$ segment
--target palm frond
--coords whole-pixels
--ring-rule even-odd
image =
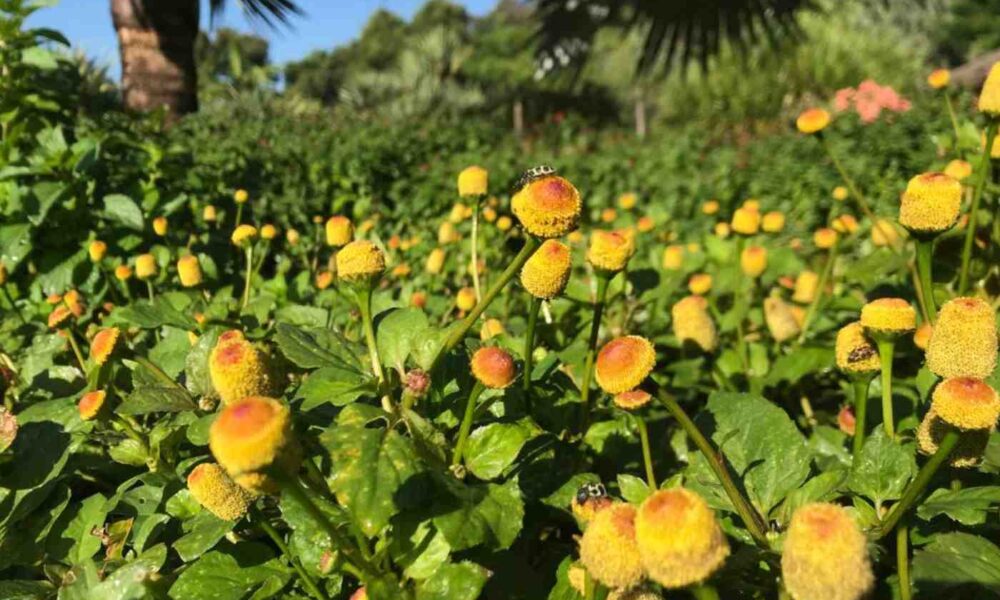
[[[288,25],[290,16],[303,14],[295,0],[236,0],[249,20],[259,20],[272,28],[278,25]],[[211,22],[222,13],[226,5],[226,0],[210,0],[209,5]]]

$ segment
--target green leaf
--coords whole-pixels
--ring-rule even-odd
[[[622,496],[627,502],[637,505],[641,504],[652,492],[645,480],[635,476],[627,474],[619,474],[617,477],[618,486]]]
[[[323,367],[335,367],[343,369],[350,369],[351,365],[342,357],[343,352],[334,353],[333,349],[338,345],[330,333],[324,330],[317,330],[309,331],[284,323],[277,323],[274,340],[286,358],[301,368],[312,369]]]
[[[57,68],[57,58],[55,53],[41,46],[35,46],[24,49],[21,54],[21,61],[26,65],[35,67],[42,70],[51,70]]]
[[[243,598],[263,585],[272,577],[276,577],[280,581],[287,581],[290,575],[279,559],[275,558],[270,548],[263,544],[252,542],[245,542],[238,545],[205,554],[181,574],[170,588],[170,597],[180,600],[218,600],[224,598]],[[269,589],[274,584],[268,584]]]
[[[447,562],[451,549],[444,535],[434,527],[430,520],[419,520],[402,515],[393,524],[393,535],[390,542],[390,551],[396,564],[403,568],[406,577],[419,580],[428,578],[442,565]]]
[[[413,308],[392,310],[378,321],[376,335],[377,345],[381,360],[384,364],[402,370],[405,366],[406,360],[426,338],[429,322],[425,313],[421,310]]]
[[[849,472],[845,469],[836,469],[818,475],[812,478],[799,488],[788,494],[775,515],[776,520],[782,524],[787,524],[790,520],[793,513],[800,507],[808,503],[828,501],[833,499],[838,495],[838,491],[848,478]]]
[[[192,402],[184,390],[176,387],[164,387],[141,387],[132,392],[116,409],[117,413],[125,415],[141,415],[158,412],[178,412],[194,410],[198,407]]]
[[[865,442],[859,461],[854,466],[848,482],[848,489],[871,500],[878,506],[886,500],[899,499],[906,485],[915,474],[917,469],[913,448],[901,445],[889,439],[883,428],[879,426]]]
[[[523,420],[516,423],[493,423],[477,429],[469,436],[466,454],[466,465],[471,473],[483,480],[493,479],[501,475],[508,466],[512,464],[525,444],[537,434],[528,420]]]
[[[452,491],[454,495],[452,501],[441,507],[445,509],[451,505],[455,505],[453,509],[434,518],[434,524],[444,534],[454,551],[462,550],[482,544],[498,549],[508,548],[514,541],[521,529],[524,511],[520,490],[515,478],[501,485],[491,484],[467,486],[457,486]]]
[[[32,250],[31,235],[31,226],[27,224],[0,225],[0,259],[10,271],[14,269]]]
[[[104,216],[109,219],[129,228],[140,232],[144,230],[144,219],[142,211],[138,205],[130,198],[121,194],[112,194],[104,196]]]
[[[946,597],[942,595],[948,588],[964,585],[973,585],[988,591],[994,596],[1000,596],[1000,548],[984,538],[966,533],[946,533],[934,536],[929,544],[914,554],[912,569],[913,578],[919,585],[922,593],[930,597]],[[964,597],[982,597],[969,595]]]
[[[155,582],[153,575],[159,572],[165,561],[167,553],[166,547],[161,544],[144,552],[138,557],[119,567],[98,584],[90,588],[87,600],[139,600],[154,597]]]
[[[419,583],[416,592],[416,600],[462,600],[478,598],[489,576],[487,571],[480,566],[470,562],[463,562],[455,564],[444,564],[429,578]]]
[[[62,535],[74,541],[67,554],[67,560],[72,564],[77,564],[90,559],[100,550],[102,545],[101,538],[98,533],[103,527],[107,513],[105,505],[107,498],[100,494],[94,494],[80,503],[76,514],[68,524]]]
[[[185,385],[192,394],[199,396],[210,394],[214,389],[211,382],[209,368],[209,355],[217,342],[219,334],[218,330],[212,330],[200,336],[185,358]]]
[[[108,324],[124,323],[146,329],[155,329],[168,325],[185,330],[193,330],[198,326],[193,318],[178,310],[160,297],[153,303],[143,300],[137,301],[127,306],[116,308],[108,318]]]
[[[834,363],[834,351],[828,348],[805,347],[797,349],[794,353],[783,355],[776,360],[769,371],[765,380],[765,386],[769,387],[784,383],[794,384],[810,373],[817,373],[832,367]]]
[[[944,515],[967,526],[982,525],[985,521],[992,505],[1000,504],[1000,486],[982,486],[953,490],[942,488],[937,489],[917,508],[917,514],[921,519],[930,520],[936,516]]]
[[[197,558],[215,546],[234,527],[234,523],[217,517],[206,510],[184,524],[185,534],[174,542],[173,548],[184,562],[188,562]]]
[[[712,438],[743,480],[752,503],[766,516],[790,492],[800,487],[809,475],[811,456],[805,439],[785,411],[760,396],[734,393],[712,393],[706,407],[715,416],[716,428]]]
[[[344,406],[353,402],[366,393],[375,393],[375,382],[359,371],[334,367],[323,367],[309,374],[297,391],[297,397],[304,399],[300,410],[306,411],[325,404],[332,404],[336,406]]]
[[[355,426],[339,426],[327,430],[320,437],[321,442],[329,452],[335,468],[330,476],[329,483],[339,502],[348,508],[366,535],[373,536],[380,532],[400,509],[398,492],[401,485],[409,478],[417,474],[419,466],[412,441],[393,430]]]
[[[6,581],[0,581],[0,600],[44,600],[51,597],[54,591],[52,585],[42,581],[20,580],[8,580]]]

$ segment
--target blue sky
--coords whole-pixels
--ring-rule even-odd
[[[272,62],[281,63],[299,58],[316,49],[328,49],[351,40],[357,36],[370,15],[380,8],[385,8],[409,20],[425,0],[298,0],[306,16],[292,19],[292,27],[272,30],[261,24],[250,24],[244,19],[237,0],[230,0],[222,17],[215,22],[216,27],[224,26],[246,31],[251,31],[269,39]],[[116,78],[120,72],[117,43],[111,21],[109,0],[62,0],[58,5],[38,11],[30,18],[29,25],[57,28],[77,47],[82,49],[100,63],[111,67],[111,74]],[[496,0],[452,0],[465,5],[473,15],[485,15],[495,4]],[[208,26],[207,0],[202,0],[203,8],[202,15],[203,29]]]

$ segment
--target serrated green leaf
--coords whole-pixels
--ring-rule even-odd
[[[129,228],[139,232],[144,231],[144,219],[142,211],[138,205],[129,197],[121,194],[111,194],[104,197],[104,216],[109,219]]]
[[[971,585],[994,596],[1000,596],[1000,548],[984,538],[970,534],[957,532],[936,535],[929,544],[914,554],[912,569],[913,580],[918,583],[922,593],[930,597],[948,597],[943,595],[948,589],[960,586]]]
[[[416,592],[416,600],[462,600],[478,598],[488,578],[488,572],[480,566],[470,562],[462,562],[462,563],[441,565],[431,577],[419,583]]]
[[[854,466],[848,481],[848,489],[869,499],[879,505],[887,500],[899,499],[906,485],[915,474],[917,469],[914,449],[890,440],[883,429],[879,426],[865,442],[859,461]]]
[[[792,514],[800,507],[808,503],[829,501],[837,497],[838,491],[848,479],[849,471],[845,469],[837,469],[817,475],[810,479],[798,489],[788,494],[775,515],[776,520],[783,525],[790,522]]]
[[[944,515],[967,526],[982,525],[986,520],[987,514],[991,511],[991,507],[1000,503],[1000,486],[982,486],[954,490],[943,488],[936,489],[917,509],[917,514],[921,519],[929,520],[939,515]]]
[[[652,493],[646,481],[638,477],[627,474],[619,474],[617,477],[617,482],[623,499],[632,504],[639,505]]]
[[[381,360],[385,365],[402,370],[408,357],[412,354],[428,335],[429,320],[423,311],[415,308],[394,309],[378,320],[376,333],[377,345]]]
[[[477,429],[469,436],[465,455],[466,465],[470,472],[480,479],[487,480],[500,476],[508,466],[512,464],[526,443],[536,435],[536,431],[526,419],[515,423],[493,423]]]
[[[143,387],[135,390],[117,407],[116,412],[125,415],[141,415],[159,412],[180,412],[198,409],[196,405],[191,401],[185,391],[176,387],[161,386],[163,387]]]
[[[452,500],[440,507],[444,509],[454,506],[451,510],[434,518],[434,524],[446,537],[453,550],[462,550],[482,544],[499,549],[508,548],[514,541],[520,531],[524,514],[524,509],[519,487],[515,478],[501,485],[491,484],[464,486],[456,486]]]
[[[197,558],[215,546],[228,532],[232,530],[235,524],[217,517],[205,510],[184,524],[185,534],[174,542],[172,546],[183,561],[189,562]]]
[[[810,373],[817,373],[834,366],[834,355],[833,350],[828,348],[804,347],[796,349],[794,353],[783,355],[776,360],[771,367],[765,380],[765,386],[769,387],[785,383],[794,384]]]
[[[167,325],[185,330],[193,330],[198,326],[193,318],[178,310],[163,299],[159,298],[153,302],[141,300],[134,302],[127,306],[116,308],[108,318],[107,325],[122,323],[139,327],[145,329],[156,329]]]
[[[266,582],[275,576],[280,581],[286,581],[290,576],[288,570],[266,545],[253,542],[245,542],[235,546],[229,546],[222,550],[214,551],[203,555],[179,576],[169,590],[170,597],[180,600],[219,600],[223,598],[242,598],[266,584],[271,592],[273,585]]]
[[[375,392],[375,382],[359,371],[334,367],[322,367],[309,374],[299,388],[296,395],[303,400],[300,410],[307,411],[325,404],[331,404],[335,406],[344,406],[353,402],[363,395]]]
[[[278,323],[274,340],[285,357],[301,368],[312,369],[323,367],[334,367],[344,369],[351,369],[351,362],[344,359],[344,352],[342,348],[338,348],[338,352],[333,352],[338,345],[330,333],[324,330],[307,330],[284,323]]]

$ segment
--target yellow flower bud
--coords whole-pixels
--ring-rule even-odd
[[[404,278],[411,273],[411,269],[408,264],[402,263],[394,267],[391,272],[392,276],[399,278]]]
[[[741,207],[750,211],[759,212],[761,204],[759,200],[754,198],[751,198],[744,201]]]
[[[714,227],[714,233],[718,238],[723,239],[728,238],[731,234],[731,228],[729,223],[723,222],[718,222]]]
[[[978,107],[979,111],[994,117],[1000,116],[1000,61],[993,64],[983,85],[978,102]]]
[[[588,525],[580,541],[580,560],[593,578],[599,582],[611,588],[630,588],[641,582],[644,577],[644,571],[636,540],[635,522],[636,510],[632,505],[619,503],[598,512]]]
[[[1000,158],[1000,135],[998,135],[994,138],[994,142],[990,150],[990,154],[991,158],[995,159]],[[981,134],[980,147],[981,149],[985,149],[986,143],[986,133],[984,130]]]
[[[120,334],[120,330],[115,327],[111,327],[100,330],[91,340],[89,356],[92,362],[97,365],[103,365],[113,353],[116,348]]]
[[[794,289],[792,299],[796,302],[802,304],[810,304],[813,300],[817,291],[819,280],[819,276],[814,272],[805,270],[798,275],[794,283]]]
[[[151,254],[146,253],[138,256],[136,260],[135,272],[137,277],[141,280],[149,279],[156,276],[158,269],[156,258]]]
[[[624,210],[630,210],[636,206],[638,198],[636,193],[632,192],[628,192],[620,195],[617,201],[620,208]]]
[[[512,219],[508,215],[503,215],[498,218],[496,222],[496,226],[500,231],[505,232],[511,229],[513,225]]]
[[[124,265],[120,265],[115,268],[115,277],[120,281],[126,281],[132,277],[133,272],[130,266]]]
[[[179,258],[177,262],[177,268],[180,281],[183,287],[193,287],[201,284],[203,280],[202,272],[198,258],[194,255],[186,255]]]
[[[562,293],[569,279],[572,266],[572,258],[570,250],[567,246],[556,240],[546,240],[539,248],[525,263],[521,271],[521,282],[524,288],[534,297],[544,299],[550,299]]]
[[[445,251],[441,248],[435,248],[428,255],[425,265],[425,269],[427,273],[435,275],[440,274],[443,268],[446,256]]]
[[[216,208],[212,205],[205,205],[203,208],[203,220],[207,222],[213,222],[217,220],[217,215]]]
[[[635,536],[642,562],[650,579],[669,589],[677,589],[704,581],[720,567],[729,553],[729,546],[713,511],[699,495],[682,487],[675,487],[654,492],[641,505],[635,519]]]
[[[534,179],[522,187],[511,199],[511,207],[514,214],[519,220],[523,228],[531,235],[542,238],[554,238],[563,236],[576,229],[580,216],[582,205],[579,191],[567,180],[555,174]]]
[[[425,292],[419,291],[414,291],[411,296],[410,305],[416,308],[424,308],[426,305],[426,301],[427,297]]]
[[[842,202],[848,198],[849,194],[848,189],[844,186],[836,186],[832,192],[832,196],[834,200]]]
[[[247,247],[258,236],[258,231],[256,227],[246,224],[237,226],[231,236],[231,242],[238,247]]]
[[[354,234],[354,230],[352,222],[345,216],[338,215],[330,217],[326,222],[325,227],[325,232],[327,245],[338,248],[346,245],[352,241]]]
[[[596,230],[591,233],[590,243],[586,255],[587,261],[591,263],[596,270],[611,273],[616,273],[624,269],[635,250],[633,240],[624,230],[609,231]]]
[[[975,429],[961,432],[958,442],[948,457],[948,464],[953,467],[960,468],[972,468],[979,465],[987,447],[992,429]],[[917,429],[916,436],[918,448],[921,453],[927,455],[932,455],[936,453],[946,433],[954,429],[941,419],[931,407]]]
[[[507,334],[501,321],[497,319],[486,319],[483,323],[480,332],[480,338],[482,341],[486,341],[495,337]]]
[[[187,485],[192,495],[198,502],[202,506],[220,519],[231,521],[237,521],[244,516],[253,500],[253,496],[233,481],[221,466],[214,463],[202,463],[195,467],[187,477]]]
[[[637,220],[636,227],[639,232],[646,233],[653,230],[655,227],[655,222],[651,217],[647,216],[642,216]]]
[[[272,493],[276,491],[276,484],[266,476],[269,472],[280,471],[291,474],[299,467],[301,455],[292,430],[292,424],[288,407],[275,399],[258,396],[251,396],[225,406],[210,427],[209,438],[210,449],[218,462],[241,486],[255,492]]]
[[[315,282],[315,286],[320,290],[326,290],[333,282],[335,277],[331,271],[326,270],[316,273]]]
[[[83,315],[85,307],[80,294],[77,290],[72,289],[67,292],[63,298],[63,301],[74,316],[79,318]]]
[[[761,222],[761,228],[764,232],[771,233],[781,232],[784,228],[785,224],[785,215],[779,211],[772,211],[763,215]]]
[[[242,333],[236,330],[230,330],[220,336],[209,357],[209,372],[211,381],[223,404],[229,405],[249,396],[268,395],[278,392],[272,374],[269,356],[245,339]]]
[[[741,252],[740,262],[742,271],[747,277],[756,278],[760,276],[766,269],[768,264],[768,254],[767,249],[761,246],[749,246]]]
[[[713,199],[705,201],[702,205],[701,208],[702,213],[706,215],[713,215],[719,212],[720,206],[719,202]]]
[[[801,133],[808,134],[813,134],[821,131],[829,125],[831,118],[829,113],[825,110],[818,108],[810,108],[800,113],[796,120],[796,127]]]
[[[461,239],[461,235],[450,221],[445,221],[439,226],[438,233],[438,243],[443,245],[459,241]]]
[[[98,240],[93,240],[88,247],[88,252],[90,260],[95,263],[100,262],[105,257],[107,250],[107,245],[105,242]]]
[[[899,232],[893,222],[886,219],[877,219],[871,230],[872,241],[874,246],[878,247],[895,246],[900,238]]]
[[[688,286],[689,290],[692,294],[702,296],[706,294],[711,290],[713,281],[711,275],[706,273],[696,273],[691,276],[688,282]]]
[[[923,173],[910,180],[901,200],[899,222],[910,231],[922,233],[938,233],[951,228],[958,218],[962,200],[962,186],[957,180],[943,173]]]
[[[483,219],[487,222],[491,223],[495,222],[498,217],[497,211],[491,207],[484,208],[482,213]]]
[[[234,193],[233,197],[235,204],[243,204],[247,202],[249,198],[249,195],[247,191],[243,189],[237,189]]]
[[[848,374],[873,374],[879,372],[881,368],[879,354],[875,345],[866,335],[860,320],[844,326],[838,331],[835,348],[836,363],[839,369]]]
[[[859,227],[858,221],[853,215],[845,213],[835,218],[832,223],[832,227],[837,233],[846,234],[851,234],[857,231]]]
[[[513,358],[509,353],[499,347],[483,347],[476,351],[470,360],[470,368],[474,377],[487,388],[496,389],[502,389],[508,387],[514,380],[516,376],[516,370]]]
[[[465,220],[468,207],[464,204],[459,202],[453,205],[448,217],[448,222],[451,224],[458,224]]]
[[[385,257],[382,251],[370,241],[358,240],[349,243],[337,252],[336,257],[337,276],[348,283],[365,282],[371,282],[382,274],[385,269]]]
[[[927,347],[926,364],[931,371],[942,377],[969,377],[985,379],[995,370],[998,347],[997,331],[994,311],[988,303],[977,298],[964,297],[951,300],[942,306]]]
[[[930,87],[934,89],[941,89],[949,85],[950,79],[950,70],[941,68],[943,69],[934,69],[927,77],[927,82]]]
[[[295,229],[288,229],[285,234],[286,242],[291,246],[295,246],[299,244],[300,238],[300,233]]]
[[[613,223],[617,218],[617,211],[613,208],[604,208],[601,213],[601,221],[605,223]]]
[[[486,195],[488,188],[488,171],[482,167],[476,166],[470,166],[461,171],[458,177],[457,182],[458,192],[461,197],[473,197]]]
[[[276,227],[272,224],[265,224],[261,227],[260,234],[262,239],[266,240],[270,240],[274,239],[277,235],[278,231]]]
[[[162,237],[166,235],[168,231],[168,222],[166,218],[161,216],[154,219],[152,224],[154,231],[157,235]]]
[[[599,386],[606,392],[613,395],[631,390],[639,386],[650,373],[655,365],[656,354],[653,345],[646,339],[640,336],[630,335],[616,338],[605,344],[597,354],[594,376]]]
[[[682,269],[685,251],[684,247],[680,245],[670,245],[664,249],[662,261],[662,265],[665,270],[672,271],[676,271]]]
[[[106,397],[106,392],[103,390],[94,390],[83,395],[78,403],[78,410],[81,420],[88,421],[97,418],[105,405]]]
[[[961,430],[992,430],[1000,416],[1000,398],[994,389],[981,380],[965,377],[947,378],[937,386],[932,394],[932,409],[939,418],[950,425]]]
[[[830,249],[837,243],[838,235],[834,229],[828,228],[820,228],[814,232],[813,241],[815,246],[820,249]]]
[[[969,162],[959,159],[954,159],[947,164],[944,170],[945,174],[959,181],[964,180],[972,174],[973,167]]]
[[[929,323],[926,322],[917,327],[914,333],[913,338],[914,345],[921,350],[927,351],[933,331],[933,326]]]
[[[713,352],[718,344],[717,329],[709,313],[707,300],[702,296],[693,295],[686,297],[674,304],[671,310],[674,334],[683,345],[693,344],[705,352]]]
[[[871,590],[874,580],[872,569],[867,552],[867,539],[846,509],[837,505],[825,503],[811,503],[798,508],[793,514],[784,545],[781,566],[785,586],[794,600],[859,600]]]
[[[902,299],[896,298],[881,298],[868,303],[862,308],[860,322],[867,332],[879,335],[897,335],[913,331],[916,326],[916,313],[911,304]]]
[[[780,343],[791,339],[799,335],[801,330],[790,305],[776,295],[764,299],[764,310],[765,322],[773,338]]]
[[[744,235],[754,235],[759,231],[761,218],[759,211],[744,207],[736,209],[733,215],[731,224],[731,228],[733,232]]]

